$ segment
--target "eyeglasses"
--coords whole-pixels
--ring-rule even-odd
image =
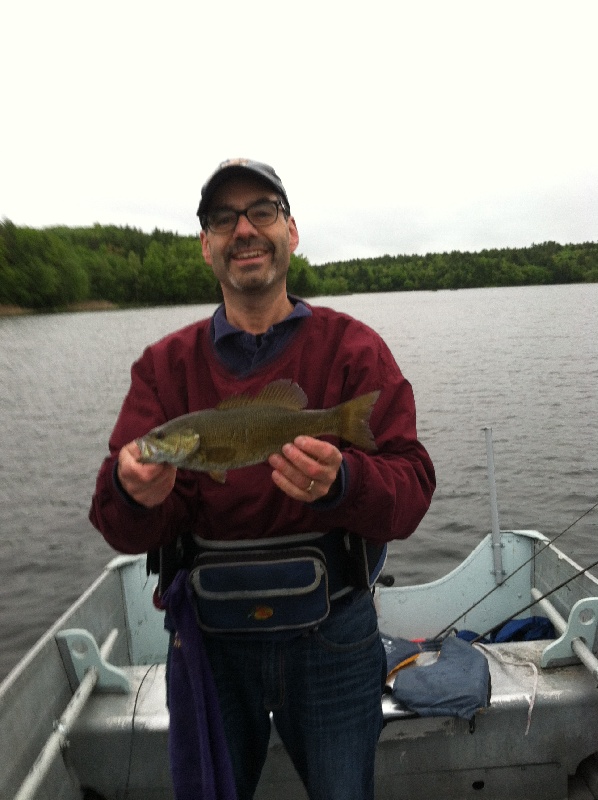
[[[236,227],[241,216],[245,216],[252,225],[257,228],[266,227],[276,222],[280,208],[286,215],[286,209],[280,201],[263,200],[255,203],[243,210],[238,210],[230,208],[217,208],[208,212],[205,216],[205,224],[213,233],[225,233],[233,231]]]

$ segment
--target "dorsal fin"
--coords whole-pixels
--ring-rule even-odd
[[[307,404],[307,397],[299,385],[288,379],[281,379],[272,382],[265,386],[258,395],[253,397],[245,394],[233,396],[224,400],[217,406],[218,410],[253,406],[272,406],[294,410],[302,410]]]

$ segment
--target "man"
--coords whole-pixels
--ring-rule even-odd
[[[277,730],[312,800],[370,800],[373,796],[374,755],[382,723],[380,698],[385,664],[371,592],[358,567],[361,558],[369,575],[386,542],[411,535],[428,509],[435,484],[433,465],[417,438],[413,394],[385,343],[369,328],[345,314],[311,306],[287,294],[286,279],[291,255],[300,239],[283,184],[270,166],[241,158],[222,163],[203,186],[199,210],[203,255],[221,284],[224,301],[212,317],[180,330],[147,349],[132,369],[132,383],[110,441],[110,455],[100,469],[90,519],[114,548],[131,554],[149,551],[192,537],[196,546],[229,546],[245,542],[295,546],[305,535],[310,543],[326,542],[331,600],[328,617],[310,626],[257,635],[250,633],[204,633],[203,638],[215,681],[239,799],[251,800],[266,757],[272,712]],[[307,395],[309,409],[327,408],[367,393],[381,390],[369,421],[378,450],[369,453],[343,442],[300,436],[259,465],[229,471],[223,484],[204,472],[177,471],[171,464],[139,464],[140,451],[134,440],[161,423],[185,413],[212,408],[233,395],[256,396],[268,383],[284,379],[297,383]]]

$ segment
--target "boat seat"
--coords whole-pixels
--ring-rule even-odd
[[[486,647],[492,682],[492,706],[476,715],[475,733],[471,734],[467,720],[446,717],[422,718],[397,708],[388,696],[382,699],[386,725],[380,739],[380,796],[392,796],[392,785],[401,785],[404,796],[423,798],[437,796],[445,774],[463,773],[460,799],[469,796],[472,785],[501,787],[485,796],[550,800],[566,797],[567,775],[574,773],[578,763],[595,750],[598,739],[598,691],[590,674],[581,665],[542,670],[537,667],[546,642],[520,642]],[[165,665],[124,667],[132,686],[128,695],[93,693],[70,735],[69,760],[83,786],[91,787],[106,799],[126,797],[130,800],[163,800],[171,795],[167,752],[168,714],[165,702]],[[255,799],[282,795],[287,800],[305,800],[305,795],[274,728],[268,761]]]
[[[68,752],[69,762],[83,787],[91,788],[106,800],[126,797],[130,800],[161,800],[172,796],[167,752],[169,716],[166,705],[165,664],[121,667],[130,681],[130,690],[127,694],[94,692],[71,730]]]

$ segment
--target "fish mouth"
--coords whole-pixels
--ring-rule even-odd
[[[147,464],[160,464],[164,463],[171,464],[178,467],[191,455],[193,455],[199,449],[199,436],[194,436],[192,441],[171,441],[165,444],[163,435],[159,431],[157,434],[151,433],[137,439],[135,441],[140,451],[140,455],[137,459],[138,463]]]
[[[156,463],[159,456],[156,446],[142,437],[143,438],[136,439],[135,442],[139,448],[140,452],[140,456],[138,459],[138,463]]]

